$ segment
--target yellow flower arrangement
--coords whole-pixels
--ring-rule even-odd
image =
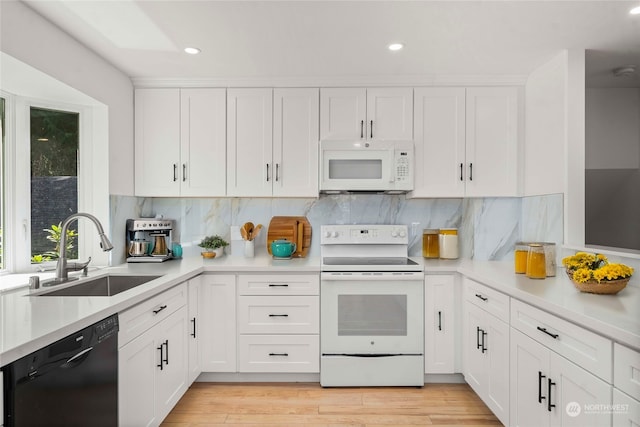
[[[601,254],[594,254],[583,252],[577,252],[575,255],[563,258],[562,263],[565,268],[572,273],[573,280],[579,283],[585,283],[590,280],[595,280],[599,283],[614,280],[622,279],[631,277],[634,271],[631,267],[621,264],[609,263],[607,257]]]

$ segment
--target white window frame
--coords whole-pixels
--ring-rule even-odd
[[[96,185],[100,172],[107,171],[104,178],[108,183],[108,166],[94,147],[94,108],[89,106],[50,101],[18,96],[4,92],[0,92],[6,103],[6,115],[5,120],[7,124],[5,162],[5,177],[7,181],[5,188],[5,229],[4,236],[5,272],[24,272],[53,269],[57,263],[54,261],[31,265],[31,212],[30,173],[30,107],[49,109],[79,114],[78,204],[78,212],[95,212],[95,195],[104,192],[108,215],[108,186]],[[94,265],[108,265],[108,257],[100,256],[95,250],[97,237],[92,223],[81,220],[77,223],[79,235],[77,243],[79,258],[85,261],[90,256],[95,260],[96,256],[106,262]],[[109,230],[109,218],[99,213],[99,218],[106,230]],[[96,167],[97,163],[103,166]]]

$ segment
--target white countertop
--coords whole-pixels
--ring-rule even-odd
[[[230,272],[316,273],[320,271],[320,257],[285,260],[275,260],[266,255],[249,258],[227,256],[217,259],[203,259],[198,255],[163,263],[139,264],[127,264],[99,270],[90,271],[89,276],[97,276],[107,273],[164,276],[111,297],[43,297],[30,295],[29,289],[23,287],[0,294],[0,367],[110,315],[124,310],[201,273]],[[424,260],[418,257],[413,259],[424,264],[425,273],[459,272],[491,287],[588,328],[633,348],[640,350],[640,286],[628,286],[616,296],[586,294],[578,292],[563,274],[543,280],[533,280],[513,273],[513,263],[435,260]]]

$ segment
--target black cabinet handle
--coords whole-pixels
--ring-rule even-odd
[[[272,287],[288,287],[289,285],[285,283],[286,284],[275,284],[271,283],[267,286]]]
[[[177,165],[175,162],[173,165],[173,180],[174,182],[177,181]]]
[[[542,380],[547,377],[544,374],[543,376],[541,371],[538,371],[538,402],[541,403],[545,398],[546,397],[542,396]]]
[[[275,181],[278,182],[279,178],[279,165],[280,164],[276,163],[276,170],[275,177]]]
[[[557,339],[559,335],[558,334],[554,334],[550,332],[545,328],[538,326],[537,329],[542,332],[550,336],[555,339]]]
[[[463,181],[463,163],[460,163],[460,181]]]
[[[270,314],[267,316],[272,317],[288,317],[288,314]]]
[[[163,348],[164,344],[162,344],[156,349],[160,351],[160,363],[161,364],[155,365],[161,369],[159,370],[163,370]]]
[[[361,120],[361,139],[364,138],[364,120]]]
[[[479,337],[482,330],[480,327],[477,327],[476,336],[476,342],[477,340],[476,348],[479,349],[481,348],[480,339]]]
[[[556,385],[557,384],[550,379],[548,379],[548,391],[547,398],[548,396],[547,405],[547,410],[550,412],[553,410],[551,409],[556,407],[556,405],[551,403],[551,387]]]
[[[267,162],[266,167],[266,180],[268,183],[270,179],[269,178],[269,165]]]
[[[283,356],[288,357],[288,353],[269,353],[269,356]]]
[[[487,351],[487,347],[485,345],[485,338],[487,335],[487,331],[486,333],[483,329],[482,331],[482,341],[481,346],[482,344],[481,352],[484,353]]]
[[[167,305],[163,305],[158,308],[159,309],[153,310],[154,315],[157,314],[167,308]]]
[[[164,363],[168,365],[168,340],[164,340],[166,341],[161,345],[164,345],[165,349],[165,352]]]
[[[191,321],[193,325],[193,327],[192,331],[193,331],[190,335],[194,338],[196,338],[196,318],[194,317]]]
[[[182,170],[183,177],[183,181],[184,183],[187,179],[186,174],[186,163],[183,163],[183,169],[182,167],[183,171]]]
[[[371,120],[370,123],[370,138],[373,139],[373,120]]]
[[[487,301],[488,299],[488,297],[485,297],[480,294],[475,294],[475,296],[483,301]]]
[[[441,331],[442,329],[442,320],[441,311],[438,311],[438,330]]]
[[[470,163],[469,168],[470,171],[469,176],[470,176],[469,180],[472,181],[473,177],[473,165],[474,164]]]

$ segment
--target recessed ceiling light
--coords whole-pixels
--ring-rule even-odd
[[[191,47],[187,47],[183,50],[187,53],[190,54],[195,55],[201,52],[201,50],[197,48]]]
[[[400,50],[405,46],[401,43],[393,43],[388,46],[388,49],[392,51],[396,51]]]
[[[640,14],[640,6],[638,6],[633,8],[632,8],[629,13],[633,15],[635,15]]]

